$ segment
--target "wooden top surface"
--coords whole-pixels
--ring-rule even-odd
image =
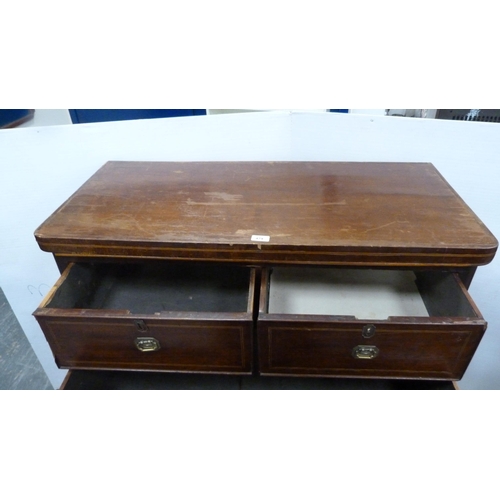
[[[485,264],[492,260],[498,244],[495,238],[430,163],[270,162],[108,162],[35,231],[35,236],[42,249],[59,255],[76,256],[151,257],[257,263],[297,263],[337,265],[430,266],[464,266]]]

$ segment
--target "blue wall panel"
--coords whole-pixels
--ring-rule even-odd
[[[206,109],[70,109],[69,111],[73,123],[82,123],[97,122],[116,121],[155,118],[174,117],[185,116],[202,115],[206,114]]]

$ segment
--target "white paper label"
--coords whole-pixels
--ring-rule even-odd
[[[270,240],[270,236],[264,235],[252,235],[251,237],[251,241],[260,242],[269,242]]]

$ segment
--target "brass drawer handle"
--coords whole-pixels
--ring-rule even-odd
[[[152,352],[157,351],[161,348],[160,344],[158,340],[152,337],[137,337],[134,343],[138,350],[142,352]]]
[[[358,345],[352,350],[352,354],[354,358],[361,359],[372,359],[378,356],[380,350],[375,346],[362,345]]]

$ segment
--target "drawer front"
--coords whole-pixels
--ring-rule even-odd
[[[331,322],[277,321],[260,320],[258,331],[260,373],[265,374],[282,374],[330,376],[394,378],[461,379],[484,333],[485,326],[481,324],[446,324],[442,325],[403,323],[398,324],[374,323],[376,334],[366,339],[362,334],[364,324],[360,322]]]
[[[255,274],[253,270],[237,267],[229,269],[214,266],[183,263],[134,261],[130,262],[90,262],[70,263],[40,306],[34,313],[51,347],[59,367],[70,368],[128,369],[166,371],[236,373],[251,373],[253,321],[252,308],[254,298]]]
[[[62,368],[96,368],[191,372],[251,373],[251,350],[252,322],[250,318],[239,321],[195,320],[180,320],[149,318],[63,317],[52,317],[43,314],[37,318],[54,354],[58,366]]]
[[[284,268],[263,271],[258,320],[259,371],[264,374],[393,378],[419,378],[441,380],[456,380],[462,377],[486,329],[486,323],[457,274],[440,271],[413,272],[392,270],[318,270]]]

